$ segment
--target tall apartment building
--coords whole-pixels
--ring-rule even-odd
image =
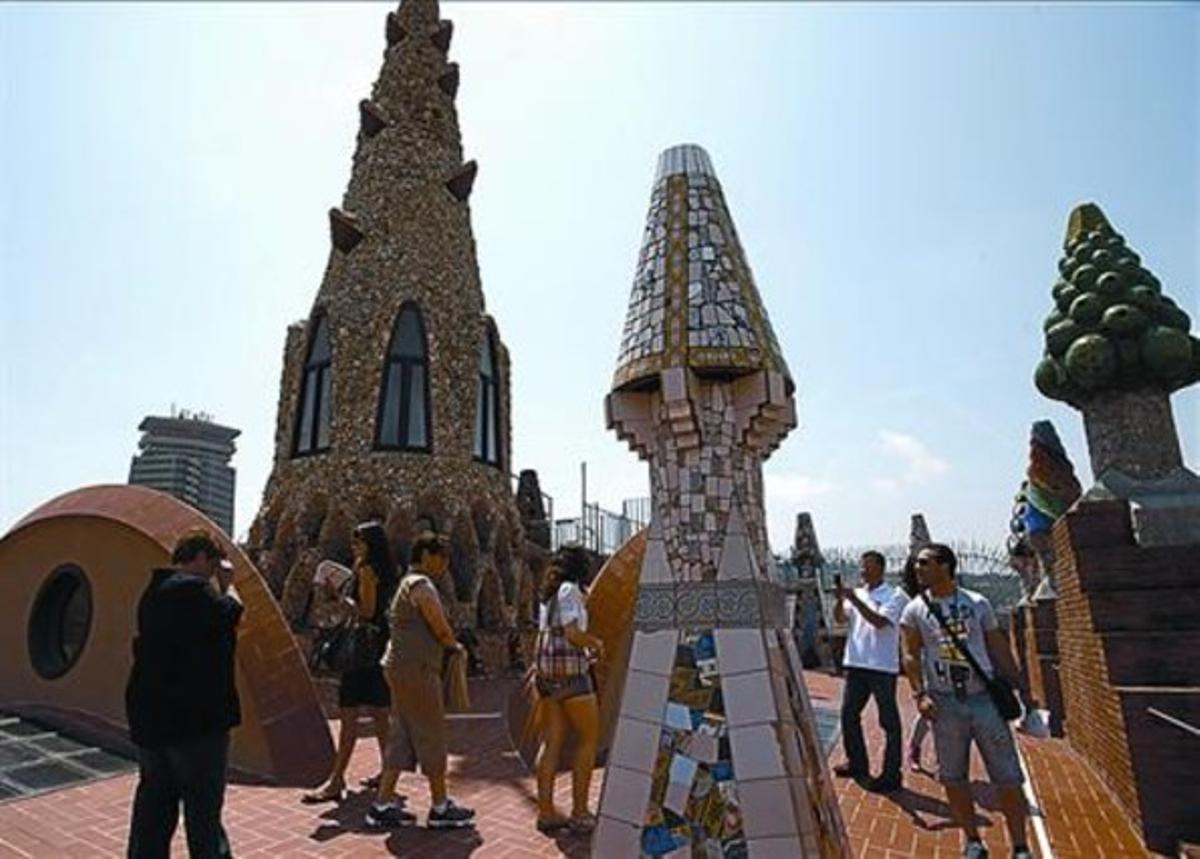
[[[166,492],[202,511],[232,536],[234,513],[235,469],[228,464],[235,451],[233,440],[240,434],[240,430],[215,424],[207,414],[183,411],[169,417],[147,416],[138,427],[142,434],[138,445],[141,452],[132,458],[129,484],[145,486]]]

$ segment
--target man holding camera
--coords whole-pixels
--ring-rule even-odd
[[[846,673],[841,714],[843,745],[848,760],[834,770],[837,775],[863,780],[866,789],[880,793],[894,792],[902,787],[901,763],[902,727],[896,701],[896,687],[899,670],[899,622],[908,600],[902,590],[884,582],[884,556],[873,550],[863,554],[861,560],[862,586],[852,590],[844,588],[839,577],[835,579],[834,620],[848,625],[843,663]],[[886,735],[883,771],[879,777],[871,778],[861,723],[861,714],[870,698],[874,698],[880,724]]]
[[[919,712],[932,721],[940,780],[944,786],[954,822],[964,830],[963,859],[986,859],[988,852],[979,835],[969,781],[970,743],[976,743],[992,783],[996,785],[1016,859],[1033,859],[1026,842],[1027,805],[1022,790],[1023,776],[1012,732],[987,688],[997,669],[1017,687],[1020,675],[989,601],[981,594],[956,586],[956,554],[947,546],[933,542],[920,550],[915,563],[919,582],[925,591],[907,605],[902,615],[904,666]]]
[[[138,748],[139,780],[134,801],[127,855],[141,859],[168,859],[182,801],[189,854],[193,857],[227,857],[233,855],[221,821],[230,729],[240,723],[240,708],[235,684],[234,661],[237,626],[244,608],[232,582],[233,569],[219,543],[204,529],[185,532],[174,547],[171,567],[156,569],[138,604],[133,663],[126,690],[126,709],[131,738]]]

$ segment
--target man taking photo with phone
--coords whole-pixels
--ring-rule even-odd
[[[896,688],[899,671],[899,622],[908,599],[901,589],[884,582],[885,560],[880,552],[872,550],[863,554],[861,560],[862,587],[851,590],[844,588],[839,577],[835,582],[834,620],[848,625],[843,663],[846,673],[841,714],[843,744],[846,754],[846,763],[833,769],[836,775],[860,779],[868,790],[881,793],[894,792],[902,787],[901,763],[902,727],[896,701]],[[880,724],[886,735],[883,771],[877,778],[871,778],[861,723],[861,714],[870,698],[874,698]]]

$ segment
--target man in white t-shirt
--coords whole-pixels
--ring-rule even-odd
[[[843,661],[846,676],[841,713],[842,738],[847,762],[833,769],[837,775],[863,780],[864,787],[874,792],[887,793],[899,790],[902,785],[901,767],[902,727],[896,701],[896,684],[900,669],[899,622],[908,599],[902,590],[884,582],[884,556],[873,549],[863,554],[861,560],[861,586],[852,590],[845,589],[838,579],[835,595],[834,619],[849,626]],[[879,778],[871,778],[861,723],[861,715],[869,698],[874,698],[880,724],[886,735],[884,766]]]

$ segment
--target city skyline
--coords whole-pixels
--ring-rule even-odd
[[[656,155],[669,144],[697,142],[710,152],[796,383],[801,425],[765,468],[769,534],[778,552],[790,545],[796,512],[810,511],[822,546],[904,541],[910,512],[924,512],[934,536],[1001,540],[1024,468],[1031,421],[1052,418],[1086,488],[1091,479],[1078,413],[1041,397],[1031,384],[1068,211],[1079,201],[1096,200],[1184,309],[1196,317],[1197,135],[1197,12],[1188,6],[997,7],[678,6],[444,3],[462,76],[459,106],[466,156],[481,163],[471,204],[484,290],[513,356],[513,471],[534,467],[560,518],[577,515],[580,461],[588,461],[589,499],[616,510],[623,498],[647,496],[645,469],[604,426],[602,402],[612,377]],[[14,7],[3,11],[6,116],[28,132],[0,142],[7,193],[3,208],[3,397],[0,530],[57,494],[91,483],[122,482],[137,419],[185,401],[241,429],[235,535],[246,533],[270,469],[284,327],[306,315],[330,249],[325,212],[339,203],[354,145],[358,105],[376,74],[386,3],[343,6]],[[1194,388],[1172,397],[1186,461],[1200,456],[1200,398]],[[693,80],[668,77],[681,52]]]

